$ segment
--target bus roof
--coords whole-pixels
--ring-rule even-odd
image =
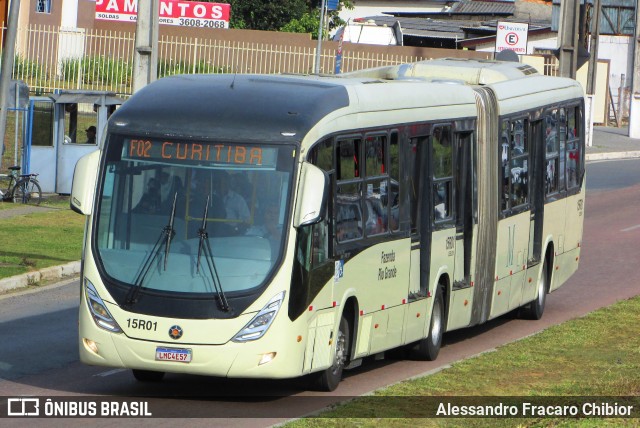
[[[209,135],[215,139],[273,141],[282,139],[282,133],[303,135],[320,119],[332,111],[349,105],[349,96],[343,85],[324,80],[273,75],[245,75],[220,74],[216,75],[181,75],[160,79],[144,87],[123,104],[112,116],[109,125],[110,132],[144,135],[169,134],[181,137],[204,137]]]

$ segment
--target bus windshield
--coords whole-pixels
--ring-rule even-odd
[[[218,281],[223,293],[245,292],[261,287],[274,268],[283,250],[295,161],[295,147],[291,145],[190,141],[127,137],[111,135],[106,145],[104,174],[97,215],[95,246],[102,269],[111,278],[128,286],[160,292],[201,295],[217,292]],[[203,239],[207,240],[212,253],[202,254]],[[213,262],[215,274],[207,267]]]

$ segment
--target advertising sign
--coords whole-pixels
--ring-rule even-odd
[[[500,52],[507,49],[511,50],[520,55],[524,55],[527,54],[527,47],[528,25],[524,23],[502,22],[498,22],[496,38],[496,52]]]
[[[159,0],[159,24],[201,28],[229,28],[230,10],[230,5],[225,3],[213,3],[177,0]],[[100,20],[135,22],[137,18],[137,0],[96,0],[96,8],[95,19]]]

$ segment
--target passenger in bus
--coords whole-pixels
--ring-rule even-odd
[[[172,175],[165,171],[161,171],[159,174],[160,191],[161,207],[163,209],[167,208],[168,209],[172,207],[174,198],[177,192],[179,198],[184,198],[184,188],[180,177]],[[177,206],[181,206],[178,203]]]
[[[133,211],[143,213],[156,213],[160,206],[160,186],[158,181],[154,178],[150,178],[147,183],[147,188],[145,192]]]
[[[263,213],[262,224],[255,224],[247,230],[246,235],[253,236],[259,236],[268,240],[271,248],[272,261],[277,255],[282,235],[282,227],[279,220],[279,208],[278,204],[274,202],[267,203],[267,205]]]
[[[230,188],[230,184],[231,178],[225,170],[216,174],[214,181],[215,190],[214,193],[214,200],[222,204],[226,214],[226,219],[233,220],[241,220],[238,222],[234,222],[233,226],[237,233],[246,229],[250,217],[250,213],[246,202],[244,198]]]

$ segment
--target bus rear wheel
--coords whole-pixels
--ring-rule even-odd
[[[526,305],[523,309],[523,317],[527,319],[540,320],[544,312],[546,301],[546,295],[548,292],[548,287],[547,283],[548,279],[548,267],[546,261],[543,265],[542,271],[537,286],[536,296],[535,300]]]
[[[166,372],[161,372],[144,370],[133,369],[132,372],[135,379],[141,382],[160,382],[163,378]]]
[[[445,326],[444,322],[445,312],[443,293],[441,285],[436,292],[429,328],[429,332],[428,337],[417,342],[409,352],[413,359],[432,361],[436,360],[440,350]]]
[[[342,378],[343,371],[349,357],[350,339],[350,333],[349,322],[344,313],[341,318],[336,338],[335,350],[331,367],[323,371],[316,374],[315,385],[318,390],[330,392],[335,390],[338,386]]]

